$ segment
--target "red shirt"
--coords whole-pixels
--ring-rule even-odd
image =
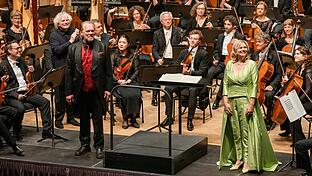
[[[82,45],[82,68],[84,81],[83,82],[82,90],[86,92],[91,91],[97,90],[95,88],[95,86],[92,77],[92,54],[93,52],[88,45]]]

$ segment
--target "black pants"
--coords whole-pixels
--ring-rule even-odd
[[[8,97],[6,101],[7,101],[8,105],[12,106],[12,107],[16,108],[18,115],[17,114],[18,117],[14,120],[13,127],[13,132],[20,133],[20,132],[22,128],[22,122],[25,110],[30,109],[28,108],[36,107],[40,110],[41,114],[42,124],[44,133],[50,131],[51,127],[51,121],[50,104],[49,100],[42,96],[38,94],[37,94],[30,96],[26,97],[23,101],[20,101],[14,98]]]
[[[181,94],[184,95],[188,95],[188,119],[191,120],[195,117],[194,116],[196,108],[197,96],[198,96],[200,91],[203,88],[196,88],[193,87],[189,88],[180,88],[181,90]],[[179,88],[176,86],[166,86],[165,89],[169,94],[170,96],[170,98],[165,93],[166,114],[168,116],[170,115],[172,118],[172,100],[171,102],[170,99],[173,100],[173,95],[174,91],[178,96],[179,92]]]
[[[223,96],[222,97],[223,91],[223,80],[225,65],[222,63],[221,63],[217,65],[212,65],[208,71],[209,84],[211,85],[212,84],[212,80],[215,79],[221,79],[222,81],[219,88],[216,99],[221,100]]]
[[[64,79],[62,83],[59,87],[58,86],[55,90],[55,109],[56,107],[55,120],[58,121],[63,121],[63,119],[66,111],[67,117],[67,122],[68,122],[74,119],[73,107],[66,102],[65,89],[65,84]]]
[[[295,143],[296,157],[297,168],[301,168],[305,169],[309,176],[312,176],[312,170],[309,156],[308,149],[309,151],[312,147],[312,139],[303,139],[305,140],[301,140]]]
[[[12,122],[17,115],[17,110],[14,108],[9,106],[3,105],[1,106],[0,107],[0,134],[4,139],[8,145],[12,147],[15,146],[16,146],[16,141],[12,137],[9,132],[9,130],[11,126]]]
[[[94,148],[98,149],[99,148],[103,148],[104,146],[103,122],[102,116],[103,114],[103,106],[100,99],[100,98],[96,91],[84,92],[82,90],[77,100],[77,105],[76,103],[77,108],[75,107],[79,115],[80,119],[80,138],[81,146],[89,146],[90,144],[90,119],[92,118],[93,125],[94,131]]]

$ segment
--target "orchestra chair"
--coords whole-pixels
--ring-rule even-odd
[[[211,87],[212,87],[210,90],[210,98],[212,98],[212,95],[215,94],[216,94],[217,87],[220,87],[221,84],[223,79],[223,73],[220,73],[217,77],[212,79],[212,83]]]
[[[38,116],[38,112],[37,107],[36,107],[33,105],[29,103],[24,103],[25,109],[25,113],[32,112],[36,113],[35,114],[36,120],[36,127],[38,133],[39,131]]]
[[[311,127],[312,119],[312,115],[308,114],[303,117],[306,121],[307,119],[308,124],[309,122],[308,135],[308,140],[310,137]]]

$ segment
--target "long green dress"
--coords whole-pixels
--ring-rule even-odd
[[[235,163],[237,159],[247,162],[249,166],[249,170],[256,170],[273,171],[277,168],[278,163],[270,142],[262,116],[262,113],[258,101],[256,101],[254,112],[252,117],[246,117],[245,112],[249,104],[250,97],[257,98],[257,85],[258,75],[257,64],[251,60],[247,60],[245,67],[238,71],[234,69],[234,61],[230,60],[227,64],[224,75],[224,86],[223,95],[228,96],[229,102],[233,110],[233,114],[230,118],[224,111],[222,126],[222,137],[220,153],[220,160],[219,167],[230,166]]]

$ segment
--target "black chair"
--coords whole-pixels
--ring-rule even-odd
[[[307,115],[304,116],[303,119],[304,117],[305,121],[306,119],[309,124],[308,136],[308,140],[310,137],[311,127],[312,119],[312,115],[307,114]]]
[[[32,112],[36,113],[35,114],[36,120],[36,124],[37,132],[39,132],[38,116],[38,112],[37,107],[36,107],[33,105],[29,103],[26,103],[24,104],[25,108],[25,113]]]

